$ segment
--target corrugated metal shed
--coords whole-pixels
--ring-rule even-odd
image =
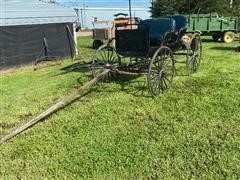
[[[74,22],[78,19],[77,18],[75,11],[73,9],[64,7],[56,4],[52,4],[44,2],[42,2],[38,0],[0,0],[0,26],[9,26],[22,25],[39,24],[60,23]]]

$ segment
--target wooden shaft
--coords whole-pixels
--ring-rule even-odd
[[[144,75],[148,73],[140,72],[139,73],[135,72],[137,73],[124,71],[120,71],[116,69],[114,70],[113,70],[110,72],[116,73],[122,75],[130,75],[135,76]]]
[[[5,142],[11,139],[17,135],[25,131],[26,130],[39,122],[53,113],[63,108],[71,103],[81,97],[84,92],[90,88],[104,76],[108,74],[110,70],[111,69],[107,69],[105,70],[95,78],[88,82],[83,86],[77,89],[72,93],[70,95],[66,96],[60,101],[48,109],[37,116],[35,117],[31,120],[8,135],[4,137],[1,139],[1,143]]]

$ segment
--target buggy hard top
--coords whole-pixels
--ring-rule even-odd
[[[165,16],[157,18],[151,19],[147,19],[140,22],[137,29],[121,30],[116,27],[116,48],[119,54],[129,56],[137,56],[135,55],[143,56],[147,55],[150,47],[156,46],[160,46],[165,41],[166,35],[171,36],[167,38],[169,38],[171,42],[177,42],[185,33],[187,29],[188,21],[188,17],[179,15],[175,15],[173,16]]]
[[[153,45],[155,45],[161,43],[164,39],[165,35],[168,33],[172,33],[171,37],[172,36],[175,41],[180,32],[187,29],[188,21],[188,20],[186,16],[176,15],[172,16],[165,16],[154,19],[148,19],[143,21],[142,23],[146,25],[149,31],[150,44]]]

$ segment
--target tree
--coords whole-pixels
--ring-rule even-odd
[[[171,14],[177,14],[175,13],[182,14],[187,14],[191,13],[192,14],[207,13],[211,13],[216,12],[221,15],[225,15],[229,16],[236,15],[240,15],[240,0],[200,0],[155,0],[153,4],[153,9],[151,9],[151,11],[153,15],[153,17],[157,17],[162,15]]]

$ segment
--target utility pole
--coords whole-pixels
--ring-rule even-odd
[[[75,8],[78,8],[79,4],[79,0],[75,0],[73,4],[74,9]]]
[[[49,0],[49,4],[50,3],[56,4],[57,3],[56,0]]]
[[[84,19],[84,25],[86,25],[86,4],[85,0],[83,0],[83,18],[84,16],[83,21]],[[84,28],[86,28],[85,26]]]
[[[233,6],[233,0],[230,0],[230,7],[232,10]]]
[[[130,18],[131,30],[132,28],[132,13],[131,0],[129,0],[129,10]]]

